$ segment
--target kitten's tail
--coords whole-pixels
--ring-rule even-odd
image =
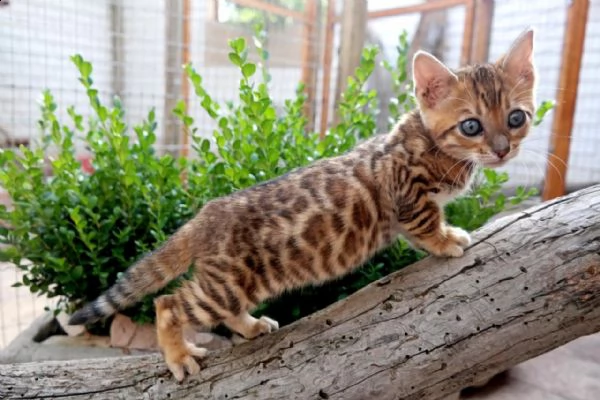
[[[183,226],[160,247],[156,250],[146,255],[134,264],[118,279],[116,283],[96,299],[74,313],[69,320],[69,325],[80,325],[92,323],[108,317],[137,303],[146,295],[153,293],[165,287],[168,283],[186,272],[193,261],[192,227],[190,223]]]

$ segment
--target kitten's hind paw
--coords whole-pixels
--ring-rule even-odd
[[[178,349],[175,351],[169,351],[165,348],[165,361],[169,370],[170,370],[174,377],[178,382],[182,382],[185,376],[186,371],[190,376],[198,374],[200,371],[200,367],[198,363],[193,357],[203,358],[208,354],[208,349],[197,347],[191,343],[185,342],[185,349]]]

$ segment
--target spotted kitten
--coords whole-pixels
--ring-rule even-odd
[[[70,324],[92,323],[133,305],[145,295],[156,292],[194,264],[194,275],[172,294],[158,297],[155,301],[158,340],[168,367],[180,382],[186,369],[190,374],[198,373],[199,366],[193,357],[204,357],[206,349],[196,347],[184,340],[182,330],[185,325],[212,326],[221,323],[248,339],[276,330],[279,323],[266,317],[254,318],[248,313],[259,303],[286,290],[304,285],[321,283],[349,272],[401,235],[433,255],[459,257],[470,242],[468,233],[443,221],[442,205],[468,188],[473,173],[478,164],[496,168],[515,156],[530,127],[534,110],[533,30],[527,30],[519,36],[505,56],[493,64],[475,65],[453,72],[428,53],[418,52],[413,59],[414,83],[418,109],[404,116],[390,133],[373,137],[343,156],[322,160],[276,179],[207,203],[193,219],[183,226],[160,247],[137,262],[104,294],[75,313]]]

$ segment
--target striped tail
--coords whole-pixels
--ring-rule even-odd
[[[193,254],[190,237],[192,226],[188,223],[181,228],[173,235],[158,249],[146,255],[134,264],[120,277],[116,283],[96,299],[74,313],[69,320],[69,325],[80,325],[93,323],[105,318],[134,305],[147,295],[154,293],[163,288],[170,282],[187,271],[193,260]]]

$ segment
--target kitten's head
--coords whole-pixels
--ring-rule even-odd
[[[420,51],[415,54],[413,61],[413,77],[416,97],[423,120],[437,145],[444,152],[460,160],[467,159],[489,167],[498,167],[518,154],[520,144],[530,129],[535,108],[535,87],[536,75],[533,58],[533,30],[528,29],[517,38],[507,53],[495,63],[470,66],[453,72],[430,54]]]

